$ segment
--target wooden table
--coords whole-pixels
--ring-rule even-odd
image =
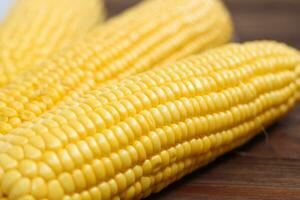
[[[220,158],[215,162],[206,167],[191,174],[179,181],[173,184],[158,194],[152,195],[149,199],[205,200],[246,200],[250,199],[261,200],[277,200],[300,199],[300,105],[299,105],[283,119],[272,127],[268,128],[265,133],[259,135],[246,145]],[[294,0],[226,0],[225,3],[231,11],[235,22],[237,32],[241,41],[260,39],[273,39],[287,43],[295,47],[300,48],[300,1]],[[111,16],[136,3],[139,0],[107,0],[107,4],[109,8],[109,15]]]

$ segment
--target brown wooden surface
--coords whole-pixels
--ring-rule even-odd
[[[299,105],[283,119],[272,127],[267,129],[265,133],[259,135],[246,145],[220,158],[215,162],[206,167],[195,172],[168,187],[158,194],[150,196],[149,199],[155,199],[166,200],[170,199],[183,200],[246,200],[250,199],[261,200],[295,200],[300,199],[300,105]],[[226,4],[232,13],[235,23],[237,32],[241,41],[260,39],[273,39],[285,42],[295,47],[300,48],[300,1],[296,0],[225,0]],[[125,8],[136,3],[139,0],[107,0],[107,4],[110,16],[118,13]]]

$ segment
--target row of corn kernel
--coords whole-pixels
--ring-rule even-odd
[[[216,46],[229,40],[231,33],[231,26],[229,17],[227,12],[218,0],[208,1],[204,0],[198,1],[177,1],[171,0],[161,1],[156,0],[143,2],[140,6],[110,22],[95,31],[81,43],[74,46],[71,50],[67,51],[61,56],[57,56],[50,61],[44,63],[44,66],[32,70],[0,91],[0,111],[1,119],[0,121],[1,133],[6,133],[10,130],[21,125],[23,122],[28,121],[36,117],[49,110],[62,101],[66,101],[72,98],[76,98],[86,91],[96,88],[102,83],[110,79],[122,77],[145,70],[165,60],[176,52],[180,52],[182,48],[193,45],[196,39],[203,38],[203,45],[199,45],[199,49],[193,49],[196,51],[206,48]],[[118,21],[123,22],[131,18],[130,15],[134,15],[142,11],[146,13],[130,24],[119,26]],[[110,34],[112,29],[118,25],[119,31],[106,38],[106,29]],[[145,12],[149,9],[154,7],[158,8],[153,12]],[[182,56],[189,52],[184,51],[181,55]],[[98,33],[101,35],[97,38]]]
[[[210,135],[206,137],[198,139],[198,143],[194,143],[198,136],[190,132],[190,136],[193,144],[193,146],[197,149],[191,152],[189,149],[189,143],[180,140],[180,136],[177,142],[174,138],[178,139],[178,134],[171,137],[166,138],[164,141],[170,142],[169,150],[164,150],[164,146],[160,140],[158,136],[152,136],[149,145],[143,147],[146,155],[149,157],[140,167],[142,167],[143,173],[139,173],[140,177],[142,174],[145,176],[154,172],[159,171],[166,165],[170,162],[174,162],[178,159],[182,159],[181,155],[182,156],[190,156],[190,153],[195,152],[202,153],[200,152],[205,152],[210,148],[218,148],[221,143],[228,144],[232,142],[229,138],[239,138],[239,135],[234,135],[228,134],[229,131],[221,131],[224,132],[224,137],[222,134]],[[112,161],[110,168],[118,172],[122,172],[124,169],[118,167],[114,161],[114,160],[119,159],[119,162],[122,161],[122,167],[126,164],[130,166],[135,166],[135,164],[125,152],[120,152],[119,158],[115,157],[111,157]],[[136,178],[140,178],[136,176],[134,178],[132,177],[134,170],[128,169],[128,171],[124,171],[124,174],[118,174],[110,180],[115,180],[119,183],[116,185],[120,185],[119,181],[131,182]],[[195,120],[193,124],[186,122],[181,124],[189,124],[193,128],[187,128],[187,130],[192,130],[199,133],[196,128],[195,130],[196,124],[200,125],[199,120]],[[257,124],[257,119],[252,119],[252,121],[245,124],[251,124],[257,128],[261,128],[262,124]],[[176,133],[176,128],[175,130],[169,129],[165,129],[162,135],[168,135],[172,133]],[[234,127],[233,130],[239,130],[241,135],[249,133],[248,131]],[[246,111],[240,110],[240,120],[244,120],[241,114]],[[269,101],[276,95],[270,95],[269,99],[266,99],[265,102]],[[105,187],[106,182],[102,182],[100,188]],[[161,152],[157,155],[152,156],[150,155],[156,152]],[[224,130],[224,128],[218,126],[217,130]],[[223,121],[216,121],[211,124],[217,124]],[[155,146],[159,146],[161,143],[161,148],[155,149]],[[122,187],[116,191],[123,191]],[[281,90],[276,93],[282,94]],[[210,131],[205,131],[206,134],[210,133]],[[292,100],[289,105],[292,106]],[[239,124],[238,120],[235,124]],[[151,146],[152,150],[148,150]],[[257,102],[261,103],[258,99]],[[231,122],[227,122],[228,125]],[[186,140],[183,137],[182,140]],[[175,145],[177,147],[171,147]],[[128,185],[123,183],[122,185]],[[257,107],[258,105],[252,107]],[[154,133],[159,131],[154,131]],[[187,152],[185,151],[187,147]],[[272,105],[268,105],[271,107]]]
[[[38,63],[53,53],[63,49],[80,38],[95,25],[96,22],[103,18],[103,6],[101,1],[95,0],[88,1],[82,0],[48,0],[44,1],[36,0],[21,0],[16,2],[12,9],[1,25],[0,30],[0,86],[4,86],[20,74]]]

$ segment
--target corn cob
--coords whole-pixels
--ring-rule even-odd
[[[0,159],[0,195],[12,199],[140,199],[160,190],[186,174],[200,167],[249,140],[263,128],[283,116],[295,103],[298,90],[296,83],[297,79],[296,68],[300,61],[300,57],[297,51],[282,44],[264,41],[247,43],[242,45],[236,44],[227,45],[178,62],[151,70],[124,80],[115,85],[108,86],[87,93],[83,96],[66,104],[59,106],[52,110],[12,131],[1,138]]]
[[[0,28],[0,87],[6,84],[19,74],[31,67],[54,52],[62,49],[81,37],[100,19],[100,15],[103,15],[102,6],[98,0],[18,0],[3,23]]]
[[[144,71],[177,55],[176,59],[201,50],[219,45],[228,41],[231,37],[231,24],[229,15],[221,2],[217,0],[153,0],[144,2],[107,23],[94,31],[83,41],[73,47],[62,55],[56,56],[38,67],[26,73],[0,91],[0,133],[4,134],[13,128],[20,126],[23,122],[33,119],[62,102],[66,102],[70,99],[78,97],[86,91],[91,90],[110,80],[123,78],[130,75]]]

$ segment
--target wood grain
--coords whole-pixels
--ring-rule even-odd
[[[300,105],[299,105],[283,119],[271,127],[244,146],[218,159],[213,163],[206,167],[196,171],[170,186],[159,193],[151,196],[147,199],[172,200],[290,200],[295,200],[300,199]],[[300,48],[300,1],[296,0],[224,0],[232,14],[235,22],[236,30],[241,41],[261,39],[272,39],[285,42],[295,47]],[[109,9],[109,16],[113,16],[126,8],[140,1],[138,0],[107,0],[107,5]]]

